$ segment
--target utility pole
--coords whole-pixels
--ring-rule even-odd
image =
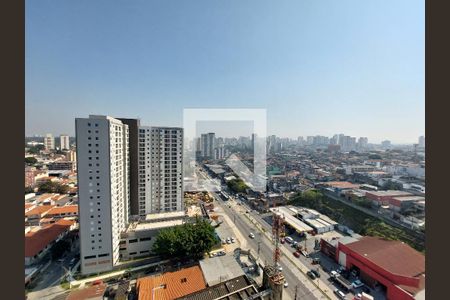
[[[295,288],[295,293],[294,300],[297,300],[297,295],[298,285],[296,285]]]

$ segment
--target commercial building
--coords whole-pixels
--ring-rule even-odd
[[[47,163],[48,170],[53,170],[51,171],[58,170],[63,170],[74,171],[75,169],[75,162],[71,161],[55,161],[48,164]]]
[[[424,203],[425,201],[425,197],[417,196],[404,196],[400,197],[394,197],[390,199],[389,204],[390,208],[395,211],[403,212],[411,208],[415,207],[416,203]]]
[[[378,286],[386,290],[387,299],[405,300],[424,299],[425,281],[425,259],[424,255],[402,242],[398,241],[393,241],[375,237],[363,237],[358,241],[344,244],[338,241],[335,260],[348,269],[355,269],[359,270],[361,280],[370,286]]]
[[[45,150],[49,151],[50,150],[54,150],[55,148],[55,140],[52,134],[46,134],[45,139],[44,137],[44,142]]]
[[[138,157],[139,175],[139,215],[144,216],[147,214],[154,213],[184,210],[183,199],[183,129],[176,127],[155,127],[139,126],[139,153]]]
[[[418,139],[418,143],[419,147],[424,148],[425,146],[425,136],[420,136]]]
[[[76,118],[76,132],[79,209],[81,273],[86,274],[97,273],[111,270],[119,259],[120,235],[126,228],[129,216],[129,179],[128,126],[117,119],[107,116],[90,115],[89,118]]]
[[[245,274],[242,268],[239,264],[236,259],[233,255],[227,255],[223,256],[220,256],[209,259],[205,259],[200,261],[200,266],[207,286],[213,286],[222,282],[242,276],[246,275]]]
[[[371,201],[375,204],[379,206],[381,205],[385,206],[389,205],[393,198],[396,198],[406,196],[413,196],[411,193],[402,191],[394,190],[389,190],[387,191],[367,191],[366,194],[366,198]]]
[[[182,225],[185,220],[186,216],[185,212],[171,212],[147,215],[145,219],[138,222],[131,223],[126,230],[121,234],[120,247],[120,260],[127,260],[150,255],[150,251],[157,235],[163,229],[179,225]]]
[[[69,150],[70,148],[69,136],[67,135],[60,135],[60,150]]]

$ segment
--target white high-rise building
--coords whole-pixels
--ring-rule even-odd
[[[67,135],[60,135],[60,149],[63,150],[69,150],[70,148],[69,136]]]
[[[129,145],[128,126],[116,119],[108,116],[100,116],[90,115],[89,118],[76,118],[77,163],[80,234],[80,247],[81,269],[82,274],[91,274],[111,270],[119,260],[119,249],[120,235],[126,228],[129,216]]]
[[[201,156],[207,158],[214,158],[215,141],[215,133],[208,133],[206,134],[201,134],[200,146],[201,148]]]
[[[52,134],[46,134],[45,139],[44,137],[44,142],[45,150],[54,150],[55,148],[55,140]]]
[[[139,215],[143,216],[147,214],[154,213],[184,210],[183,195],[183,129],[172,127],[155,127],[139,126]]]

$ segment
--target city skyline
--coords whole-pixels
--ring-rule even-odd
[[[181,126],[183,108],[267,108],[267,133],[281,136],[334,135],[337,128],[350,136],[367,136],[371,141],[378,142],[387,139],[395,143],[417,143],[417,137],[424,134],[424,1],[396,1],[387,3],[366,3],[354,1],[329,2],[325,4],[289,1],[275,5],[263,1],[229,4],[200,1],[174,4],[159,1],[110,4],[106,1],[74,2],[28,1],[26,7],[26,134],[54,133],[55,128],[74,136],[72,120],[76,117],[97,113],[141,119],[143,123],[155,126]]]

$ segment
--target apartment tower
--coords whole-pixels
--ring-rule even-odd
[[[45,139],[44,137],[44,142],[45,150],[54,150],[55,148],[55,140],[52,134],[46,134]]]
[[[60,149],[63,150],[69,150],[70,148],[69,136],[67,135],[60,135]]]
[[[180,211],[184,209],[183,198],[183,129],[172,127],[157,127],[139,126],[139,215],[143,216],[147,214],[154,213],[174,211]]]
[[[107,116],[90,115],[89,118],[79,118],[75,120],[76,128],[79,210],[81,274],[90,274],[112,270],[113,266],[119,261],[119,248],[120,234],[127,226],[129,215],[129,163],[128,126],[117,119]]]

